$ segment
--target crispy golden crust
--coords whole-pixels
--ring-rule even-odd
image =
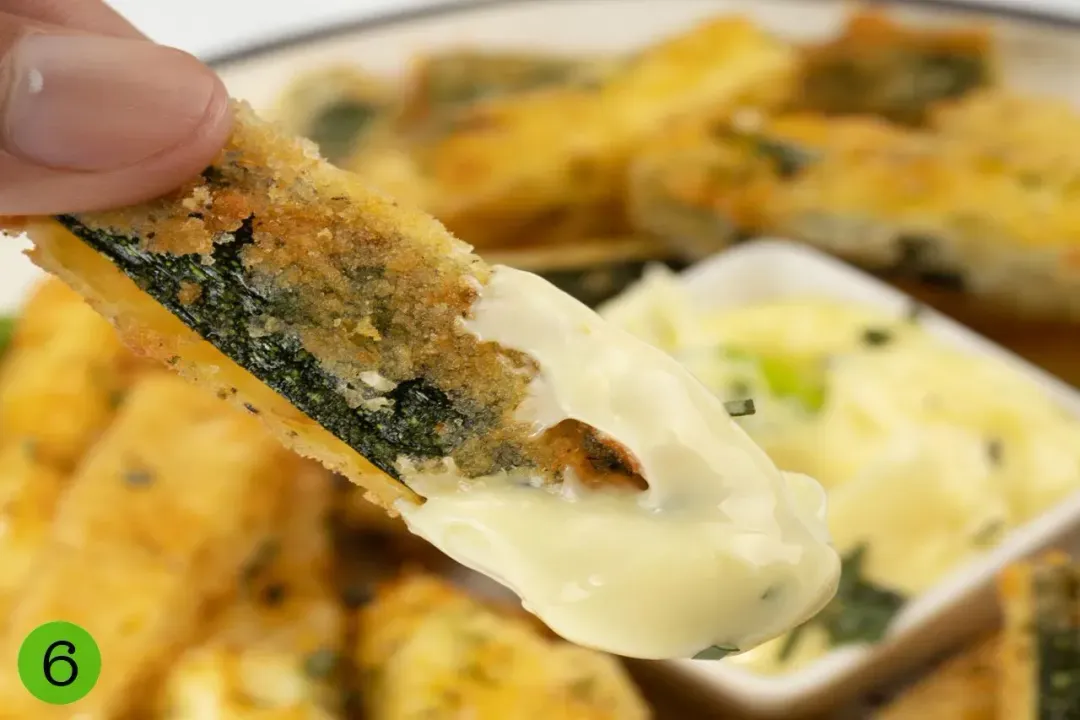
[[[743,17],[720,17],[650,48],[625,63],[595,87],[559,87],[486,102],[462,114],[451,131],[415,149],[418,162],[434,186],[431,211],[459,236],[482,248],[511,246],[540,225],[563,221],[597,207],[594,218],[611,217],[612,202],[620,195],[625,167],[640,143],[682,115],[723,113],[739,102],[773,103],[786,96],[794,66],[794,52]],[[619,231],[600,222],[585,229],[594,233]]]
[[[324,469],[308,463],[291,480],[281,494],[273,533],[263,540],[235,579],[232,595],[226,609],[207,621],[210,631],[205,639],[187,650],[173,665],[164,686],[160,711],[163,717],[198,720],[208,716],[255,720],[329,720],[340,713],[345,627],[343,610],[334,591],[330,537],[327,523],[332,485]]]
[[[527,719],[546,720],[643,720],[652,714],[615,658],[543,637],[530,622],[487,608],[441,581],[425,576],[408,576],[388,587],[361,615],[357,665],[364,679],[365,700],[372,720],[402,720],[436,716],[482,720]]]
[[[48,706],[28,695],[15,673],[0,673],[0,718],[61,718],[84,712],[89,717],[115,717],[139,702],[147,681],[154,678],[192,634],[207,603],[227,592],[241,565],[268,530],[285,480],[296,470],[296,463],[257,423],[166,373],[154,373],[138,381],[110,429],[82,462],[56,512],[43,558],[23,587],[0,639],[0,656],[5,667],[15,667],[18,649],[29,631],[41,624],[61,618],[84,627],[95,639],[106,662],[93,692],[72,706]]]
[[[876,716],[876,720],[993,720],[1012,716],[998,715],[996,691],[998,682],[997,662],[1000,644],[998,636],[985,640],[945,663],[928,677],[909,689]]]
[[[833,114],[874,114],[901,124],[922,124],[938,102],[956,98],[993,83],[998,75],[991,32],[985,27],[926,28],[909,26],[897,22],[884,12],[871,10],[854,12],[840,35],[824,43],[805,48],[793,104],[799,108]]]
[[[108,424],[131,381],[143,368],[120,342],[108,322],[92,311],[77,294],[57,280],[49,280],[38,286],[25,305],[0,371],[0,438],[9,443],[30,443],[37,461],[67,473]]]

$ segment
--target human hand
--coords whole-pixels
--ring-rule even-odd
[[[0,215],[40,215],[95,210],[127,205],[163,194],[196,175],[211,162],[228,137],[232,121],[226,89],[213,72],[189,54],[154,44],[100,0],[0,0]]]

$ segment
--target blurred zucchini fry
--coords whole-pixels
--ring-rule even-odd
[[[1014,717],[997,713],[998,657],[1001,642],[999,636],[980,641],[977,645],[944,663],[927,677],[905,691],[885,709],[875,715],[875,720],[994,720]]]
[[[40,555],[47,540],[55,509],[64,487],[66,476],[54,468],[39,462],[32,442],[10,442],[0,442],[0,526],[3,530],[0,534],[0,633],[4,629],[13,602],[18,592],[39,562]]]
[[[279,98],[275,118],[290,132],[313,141],[327,160],[340,165],[357,152],[371,135],[375,134],[397,104],[394,91],[380,80],[358,68],[346,66],[334,66],[301,74],[293,80]]]
[[[273,534],[263,540],[237,575],[234,597],[221,615],[209,621],[213,630],[206,640],[189,649],[173,664],[164,688],[161,716],[176,720],[212,718],[223,720],[324,720],[342,717],[341,683],[345,617],[333,585],[331,537],[327,526],[333,482],[319,466],[305,465],[283,492]]]
[[[999,594],[1003,607],[1005,624],[1000,661],[1001,674],[998,717],[1019,720],[1072,719],[1080,709],[1080,566],[1063,553],[1052,553],[1040,559],[1015,564],[1007,568],[999,577]]]
[[[259,415],[283,442],[365,487],[384,508],[417,497],[399,481],[403,466],[451,458],[462,475],[473,478],[511,467],[529,466],[554,483],[569,462],[585,477],[641,486],[628,458],[593,429],[569,420],[540,435],[514,415],[536,370],[535,362],[516,351],[482,340],[459,325],[493,271],[433,219],[368,190],[356,177],[322,162],[305,143],[289,140],[241,106],[236,130],[218,163],[173,196],[121,211],[59,218],[78,237],[48,221],[35,221],[28,230],[36,246],[31,257],[81,291],[98,309],[112,317],[129,344]]]
[[[439,130],[462,110],[481,102],[540,89],[565,86],[592,87],[604,80],[616,67],[616,60],[551,54],[465,49],[431,53],[415,58],[409,74],[405,81],[405,100],[397,124],[400,129],[409,133]]]
[[[723,16],[655,45],[621,64],[601,82],[585,87],[555,87],[484,102],[458,115],[452,130],[414,148],[420,172],[432,182],[430,210],[457,235],[480,248],[512,246],[522,237],[535,236],[537,229],[573,220],[586,233],[605,234],[622,230],[621,198],[625,169],[640,143],[682,116],[725,113],[741,103],[773,105],[787,96],[795,69],[795,51],[745,18]],[[591,225],[576,216],[589,216]]]
[[[992,37],[988,29],[976,27],[930,29],[899,24],[879,10],[853,13],[844,30],[838,37],[822,44],[804,48],[800,80],[793,101],[794,108],[832,115],[876,115],[901,124],[918,125],[925,123],[932,107],[940,101],[956,99],[977,89],[996,83],[998,72]]]
[[[698,258],[747,236],[775,236],[802,240],[869,269],[967,293],[990,306],[1022,316],[1080,321],[1080,218],[1068,187],[1033,183],[1021,165],[1005,163],[988,142],[966,140],[962,134],[947,135],[898,128],[872,118],[829,118],[812,114],[790,114],[771,119],[744,118],[699,129],[696,140],[648,154],[635,166],[631,193],[632,217],[640,230],[655,233],[689,258]]]
[[[531,622],[488,608],[434,577],[412,574],[385,588],[371,605],[361,611],[357,659],[368,716],[373,720],[421,717],[468,717],[477,720],[504,720],[508,718],[543,718],[547,720],[635,720],[651,717],[651,712],[616,658],[545,637]]]
[[[27,302],[13,330],[9,347],[0,366],[0,444],[31,444],[36,461],[50,465],[62,472],[69,471],[108,424],[140,365],[120,341],[111,325],[89,307],[81,297],[58,280],[50,279],[39,285]]]
[[[0,640],[0,657],[6,667],[14,667],[21,642],[38,625],[61,618],[82,626],[95,638],[105,662],[93,693],[70,706],[46,706],[25,691],[14,672],[0,673],[0,718],[118,717],[138,704],[149,680],[156,678],[191,637],[208,603],[226,593],[243,562],[267,533],[284,483],[298,463],[253,420],[168,374],[155,372],[142,378],[132,389],[118,417],[82,463],[57,509],[46,551],[24,583]]]

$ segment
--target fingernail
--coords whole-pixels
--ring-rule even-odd
[[[13,79],[0,127],[0,139],[5,150],[28,161],[55,168],[89,171],[108,171],[130,166],[177,146],[192,135],[203,122],[220,83],[212,72],[189,54],[143,41],[94,36],[30,34],[22,38],[9,56]]]

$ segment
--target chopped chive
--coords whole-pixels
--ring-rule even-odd
[[[700,652],[693,656],[693,659],[702,660],[719,660],[738,652],[737,648],[719,645],[713,645]]]
[[[755,415],[756,409],[753,399],[747,399],[724,402],[725,409],[731,417],[741,417]]]
[[[863,332],[862,339],[864,344],[871,347],[878,347],[883,346],[891,342],[893,338],[892,332],[879,328],[868,328]]]
[[[278,606],[285,600],[287,593],[287,589],[285,585],[281,583],[272,583],[265,588],[262,593],[262,598],[265,605],[272,606]]]
[[[128,485],[136,487],[144,487],[150,485],[153,481],[153,477],[152,473],[144,469],[137,469],[133,470],[128,470],[124,475],[124,480]]]
[[[2,356],[5,350],[12,340],[16,323],[16,318],[12,316],[0,316],[0,356]]]
[[[310,678],[320,680],[328,679],[336,669],[338,660],[337,654],[334,650],[327,648],[322,648],[308,655],[304,662],[304,672]]]
[[[1004,449],[1003,442],[999,439],[992,439],[987,442],[986,449],[987,455],[991,463],[996,466],[998,466],[1002,463]]]

